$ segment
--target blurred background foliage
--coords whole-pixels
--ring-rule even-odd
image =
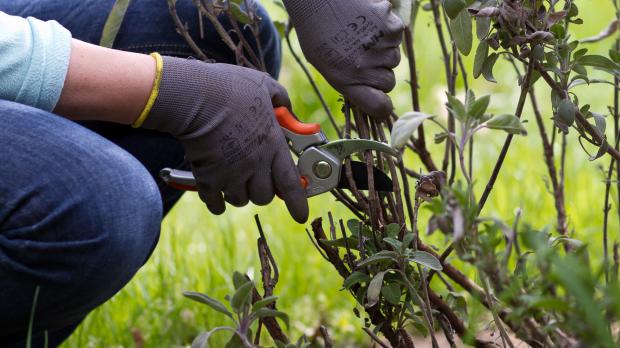
[[[149,261],[125,289],[90,315],[63,347],[186,347],[197,334],[207,328],[229,324],[225,316],[198,305],[182,296],[182,290],[200,291],[221,300],[233,287],[229,276],[235,269],[255,276],[259,269],[256,247],[257,232],[253,217],[256,212],[260,215],[267,238],[280,269],[280,281],[276,289],[279,309],[288,313],[291,319],[290,337],[315,334],[321,324],[327,325],[339,347],[371,347],[371,341],[360,329],[364,322],[353,315],[354,301],[350,295],[341,291],[341,279],[314,249],[304,230],[306,226],[296,224],[288,215],[283,203],[277,200],[267,207],[229,208],[223,216],[212,216],[195,194],[188,193],[163,222],[159,245]],[[523,209],[523,220],[538,229],[553,227],[556,214],[546,180],[547,173],[542,161],[542,146],[528,101],[523,115],[530,135],[515,139],[502,172],[483,215],[499,217],[511,223],[518,208]],[[603,167],[609,164],[608,156],[591,163],[574,138],[569,140],[566,171],[566,202],[571,234],[590,246],[593,264],[600,265],[602,258],[603,195],[605,189]],[[439,47],[433,45],[436,34],[430,12],[420,11],[415,30],[415,44],[421,90],[422,111],[445,119],[445,84]],[[326,116],[307,81],[284,45],[284,61],[280,82],[288,88],[296,114],[306,122],[321,122],[329,129]],[[490,113],[513,113],[520,92],[512,66],[500,59],[495,69],[496,85],[481,78],[471,82],[476,95],[492,94]],[[576,39],[594,35],[606,27],[616,14],[610,0],[579,0],[584,25],[572,28]],[[479,135],[476,143],[474,176],[480,179],[476,186],[478,196],[491,171],[506,135],[499,132],[489,132]],[[585,86],[579,87],[580,102],[591,104],[593,111],[608,115],[607,106],[612,104],[613,87],[607,85]],[[411,110],[405,57],[396,72],[398,87],[391,93],[398,115]],[[336,218],[350,218],[344,207],[338,205],[329,194],[310,199],[311,217],[326,217],[331,210]],[[341,97],[314,71],[315,76],[335,115],[341,116]],[[539,85],[538,98],[550,128],[552,114],[548,89]],[[478,324],[483,326],[492,321],[486,317],[478,318],[481,311],[475,301],[470,302],[469,321],[483,320]],[[269,0],[262,0],[275,20],[285,21],[286,13]],[[590,46],[590,52],[606,55],[613,42],[612,38]],[[620,240],[618,219],[612,214],[609,231],[611,241]],[[442,248],[448,243],[443,234],[424,238],[430,244]],[[473,269],[452,257],[450,261],[474,279]],[[223,346],[228,334],[211,340],[213,347]],[[422,230],[430,214],[423,208],[420,219]],[[470,72],[473,62],[472,53],[465,61]],[[408,158],[409,164],[415,168],[417,158]],[[437,132],[432,124],[426,134]],[[434,151],[442,150],[431,145]]]

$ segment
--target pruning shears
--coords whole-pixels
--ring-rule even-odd
[[[341,139],[329,142],[319,124],[308,124],[300,122],[286,107],[279,107],[274,109],[276,118],[289,144],[289,148],[298,156],[297,166],[301,177],[301,184],[306,190],[308,197],[316,196],[336,188],[350,188],[349,181],[346,176],[344,162],[347,157],[355,153],[370,150],[378,151],[395,157],[399,157],[399,152],[387,144],[373,140],[359,139]],[[166,168],[160,171],[160,175],[166,184],[176,189],[196,191],[196,182],[192,172]],[[351,173],[357,189],[368,190],[368,172],[366,164],[361,162],[351,161]],[[388,192],[393,190],[392,180],[380,169],[373,167],[375,189],[379,191]]]

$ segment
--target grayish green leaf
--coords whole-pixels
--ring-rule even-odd
[[[276,302],[278,298],[277,296],[269,296],[267,297],[266,297],[261,300],[255,302],[252,307],[252,311],[255,311],[261,308],[271,305],[271,304]]]
[[[237,271],[235,271],[232,276],[234,288],[237,289],[243,285],[244,284],[250,281],[246,276]]]
[[[401,228],[399,224],[395,223],[392,223],[385,226],[385,230],[386,234],[388,237],[392,237],[394,238],[398,236]]]
[[[575,122],[575,114],[577,110],[575,106],[569,98],[564,98],[566,99],[561,100],[558,106],[557,112],[559,120],[565,125],[569,127]]]
[[[447,15],[450,19],[454,19],[465,9],[466,5],[465,1],[463,0],[443,0],[442,3]]]
[[[357,266],[360,267],[386,260],[397,261],[398,257],[397,253],[393,251],[389,251],[383,250],[373,255],[358,263]]]
[[[289,318],[287,314],[283,312],[267,308],[260,308],[262,309],[258,309],[255,313],[259,318],[268,317],[275,317],[281,319],[285,324],[288,329],[289,325]]]
[[[367,294],[367,300],[366,307],[368,308],[372,307],[377,304],[381,291],[384,276],[387,271],[383,271],[376,274],[371,281],[368,287]]]
[[[618,74],[620,71],[620,65],[605,57],[600,55],[585,55],[576,60],[577,63],[586,66],[590,66],[595,68],[601,70],[608,72],[612,74]]]
[[[112,48],[121,26],[127,10],[132,0],[116,0],[109,14],[104,26],[102,33],[101,39],[99,45],[108,48]],[[167,0],[170,2],[177,2],[174,0]]]
[[[489,34],[491,23],[491,18],[487,17],[476,17],[476,30],[477,38],[480,40],[484,40],[487,36]]]
[[[482,73],[484,77],[487,81],[495,83],[497,82],[494,77],[493,73],[493,69],[496,63],[499,56],[497,53],[493,53],[486,57],[486,58],[483,64],[482,71]]]
[[[404,147],[408,140],[418,128],[424,121],[433,117],[434,116],[429,115],[419,112],[408,112],[402,116],[394,123],[391,135],[391,146],[395,148],[400,148]]]
[[[478,46],[476,52],[474,60],[473,75],[476,79],[482,74],[483,66],[488,54],[489,48],[487,41],[481,41]]]
[[[527,135],[527,132],[523,125],[517,117],[513,115],[506,114],[502,114],[493,117],[493,118],[486,122],[486,127],[490,129],[494,129],[503,130],[510,134],[519,135]]]
[[[475,119],[478,119],[482,117],[488,108],[490,101],[490,95],[486,95],[478,99],[469,105],[468,106],[468,116]]]
[[[452,95],[448,93],[446,93],[448,101],[449,109],[453,116],[458,120],[462,122],[465,122],[467,115],[466,109],[465,106],[459,99]]]
[[[250,303],[251,296],[251,292],[255,285],[251,282],[247,282],[237,289],[233,296],[231,300],[231,306],[234,311],[238,313],[243,311],[244,307]]]
[[[355,271],[344,280],[343,286],[346,290],[347,289],[351,288],[353,285],[361,283],[366,283],[370,281],[370,276],[367,274],[362,272],[356,271]]]
[[[606,120],[604,115],[597,113],[591,112],[593,119],[594,117],[596,127],[599,132],[599,134],[603,137],[605,136],[606,128]]]
[[[204,332],[195,338],[191,345],[191,348],[203,348],[207,347],[208,341],[210,337],[211,333],[209,332]]]
[[[399,284],[397,283],[389,283],[382,287],[381,292],[384,298],[390,303],[394,305],[398,305],[400,301],[401,293],[401,288]]]
[[[226,306],[219,301],[201,293],[185,291],[183,294],[186,297],[193,300],[207,305],[213,309],[228,316],[228,317],[232,318],[232,314],[226,307]]]
[[[440,261],[436,257],[429,253],[424,251],[415,251],[408,255],[407,260],[420,264],[429,268],[436,271],[441,271],[443,268]]]
[[[461,11],[455,18],[450,21],[450,25],[455,43],[460,52],[467,57],[471,51],[473,43],[472,26],[472,21],[470,16],[467,11]]]
[[[251,18],[250,17],[247,12],[246,12],[237,4],[233,2],[229,2],[231,7],[231,13],[234,19],[241,23],[246,24],[251,24],[252,22]]]
[[[383,240],[394,248],[395,251],[400,251],[402,246],[402,245],[401,241],[391,237],[387,237],[383,239]]]

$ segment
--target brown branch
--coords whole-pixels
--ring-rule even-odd
[[[565,206],[564,187],[563,182],[560,184],[555,163],[553,147],[549,140],[541,113],[539,108],[534,89],[530,89],[530,99],[542,141],[544,158],[548,171],[549,177],[551,181],[557,215],[557,225],[556,227],[559,234],[566,235],[568,231],[567,215]]]
[[[484,207],[498,177],[514,136],[513,134],[509,134],[506,139],[499,156],[491,176],[487,184],[478,204],[478,213],[480,213]],[[519,99],[515,114],[519,118],[521,118],[528,93],[531,87],[532,76],[536,60],[534,58],[530,58],[523,84],[522,85]]]
[[[183,23],[178,15],[176,8],[176,0],[168,0],[168,8],[173,21],[176,27],[177,31],[185,40],[188,45],[192,50],[197,55],[200,60],[207,61],[211,61],[208,57],[196,43],[191,36],[188,31],[186,27]],[[198,15],[201,16],[201,14]]]
[[[605,139],[603,137],[596,128],[589,123],[581,112],[577,111],[575,114],[575,117],[578,124],[591,136],[593,141],[599,146],[603,144]],[[545,70],[543,66],[537,61],[535,67],[541,76],[547,83],[547,84],[564,98],[568,98],[568,93],[559,86],[553,79]],[[607,150],[608,154],[617,161],[620,161],[620,151],[613,147],[609,146]]]
[[[250,55],[251,64],[256,67],[261,71],[266,72],[266,68],[262,59],[259,59],[255,52],[243,34],[243,32],[229,9],[226,12],[228,18],[233,27],[244,50],[246,52]],[[257,45],[259,41],[257,36]]]
[[[363,329],[364,333],[365,331],[372,339],[374,341],[378,344],[383,348],[390,348],[390,346],[389,346],[382,341],[373,331],[365,327],[361,329]]]
[[[262,297],[254,287],[252,293],[253,304],[265,297],[272,296],[273,294],[273,290],[278,282],[279,276],[278,268],[274,258],[268,245],[258,215],[255,215],[255,220],[260,237],[257,241],[258,252],[261,265],[261,271],[264,293]],[[289,343],[289,340],[280,326],[274,317],[265,317],[259,319],[259,325],[264,325],[272,338],[285,343]],[[256,341],[260,340],[260,327],[256,335]],[[272,303],[271,308],[275,309],[275,303]]]
[[[310,72],[297,53],[294,49],[291,43],[290,38],[290,33],[291,23],[289,22],[286,29],[285,35],[285,39],[290,52],[293,57],[297,63],[304,73],[308,81],[312,87],[329,119],[331,123],[339,138],[343,138],[343,135],[329,107],[315,81]]]
[[[418,89],[419,89],[414,45],[412,31],[410,28],[406,28],[404,32],[404,46],[407,52],[410,77],[410,86],[413,110],[418,112],[421,110],[420,106]],[[429,172],[438,170],[433,160],[431,155],[426,146],[424,126],[420,125],[418,129],[418,138],[413,140],[414,150],[419,156],[421,160]]]

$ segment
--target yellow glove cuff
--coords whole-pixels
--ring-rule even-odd
[[[159,53],[154,52],[150,54],[156,60],[156,75],[153,87],[146,105],[140,115],[135,121],[132,125],[133,128],[137,128],[141,127],[144,122],[147,118],[153,106],[158,95],[163,72],[163,59]]]

